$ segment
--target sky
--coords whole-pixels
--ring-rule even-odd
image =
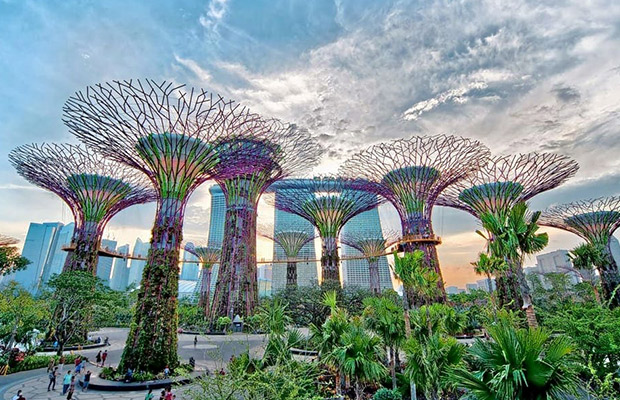
[[[353,152],[382,141],[425,134],[455,134],[481,140],[496,154],[547,150],[573,157],[582,166],[576,176],[563,186],[533,198],[530,205],[537,210],[558,202],[620,194],[620,4],[617,0],[567,1],[486,0],[434,1],[316,0],[94,1],[58,1],[0,0],[0,224],[0,232],[24,239],[30,222],[71,221],[71,214],[58,198],[27,183],[11,167],[6,156],[13,147],[30,142],[76,142],[61,122],[61,106],[70,95],[88,85],[115,79],[150,78],[202,87],[238,101],[267,116],[280,118],[307,127],[325,148],[325,157],[314,173],[335,172],[342,161]],[[476,279],[469,264],[483,247],[482,240],[473,233],[478,223],[464,212],[437,208],[434,214],[435,229],[444,239],[438,251],[446,284],[460,285]],[[148,239],[154,213],[154,205],[136,206],[114,217],[104,235],[132,244],[137,236]],[[209,197],[206,185],[193,195],[186,213],[185,238],[198,242],[206,239],[209,222]],[[573,247],[581,241],[575,235],[547,228],[550,235],[549,250]],[[397,227],[394,209],[383,205],[380,211],[385,226]],[[273,220],[273,210],[261,203],[258,223]],[[259,257],[270,258],[270,244],[259,240]]]

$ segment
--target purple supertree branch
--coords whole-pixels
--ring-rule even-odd
[[[68,205],[74,216],[75,226],[72,242],[73,251],[66,259],[65,270],[85,270],[96,273],[97,254],[104,227],[111,218],[120,211],[130,206],[155,200],[156,195],[149,182],[143,174],[116,162],[107,159],[82,147],[68,144],[32,144],[18,147],[10,153],[9,158],[19,174],[32,183],[56,194]]]
[[[211,294],[212,267],[220,262],[221,254],[221,248],[217,247],[204,245],[196,246],[190,246],[186,245],[184,249],[198,258],[201,264],[200,287],[200,293],[198,306],[202,308],[204,316],[208,317],[210,312]]]
[[[579,168],[578,164],[573,160],[565,156],[551,153],[539,153],[534,152],[530,153],[491,157],[490,161],[473,174],[461,180],[446,188],[437,199],[437,205],[447,206],[464,210],[477,217],[483,212],[487,211],[496,212],[507,208],[520,201],[526,201],[538,194],[556,187],[575,175]]]

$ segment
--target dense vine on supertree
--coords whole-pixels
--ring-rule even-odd
[[[212,246],[200,246],[186,245],[185,250],[199,258],[201,268],[199,294],[199,299],[198,306],[203,310],[205,317],[208,317],[210,312],[211,294],[212,267],[220,262],[221,254],[221,248]]]
[[[550,153],[541,153],[533,152],[529,153],[491,157],[487,164],[483,166],[473,174],[453,184],[445,189],[438,198],[436,204],[460,209],[468,212],[478,218],[483,213],[487,212],[497,216],[503,213],[507,213],[516,203],[527,200],[540,193],[554,188],[560,185],[575,174],[579,168],[578,163],[566,156]],[[520,310],[524,306],[524,302],[531,304],[529,293],[521,293],[520,287],[527,287],[521,266],[511,266],[496,278],[498,296],[501,306],[511,305],[515,310]],[[521,279],[523,284],[519,285]]]
[[[472,174],[488,161],[490,150],[478,141],[455,136],[437,135],[433,136],[414,136],[409,139],[401,139],[374,145],[355,154],[343,163],[340,170],[342,175],[354,178],[358,177],[375,182],[379,188],[379,193],[394,205],[401,219],[403,250],[408,253],[418,249],[424,251],[427,268],[433,269],[441,277],[438,281],[439,293],[437,301],[445,301],[446,297],[436,247],[441,242],[434,234],[431,219],[432,209],[439,194],[448,186]],[[409,298],[415,303],[418,296],[411,291]]]
[[[136,370],[159,372],[166,366],[173,368],[178,364],[177,349],[177,303],[179,268],[178,264],[185,208],[190,195],[201,183],[214,178],[214,167],[220,162],[215,146],[217,142],[233,135],[241,135],[261,128],[261,118],[235,103],[201,89],[185,89],[183,85],[175,85],[169,82],[157,83],[151,80],[112,81],[87,87],[85,91],[76,93],[64,105],[64,122],[79,139],[106,156],[143,172],[150,179],[158,194],[157,207],[150,247],[140,287],[136,309],[119,367],[123,371],[129,366]]]
[[[620,196],[613,196],[577,201],[551,207],[544,211],[539,221],[540,224],[565,230],[576,234],[591,244],[601,249],[603,253],[603,264],[596,266],[599,272],[604,296],[614,308],[620,306],[620,289],[616,290],[620,284],[620,272],[610,249],[612,235],[620,226]]]
[[[132,205],[153,201],[157,198],[150,183],[142,173],[117,162],[108,159],[83,147],[69,144],[43,144],[20,145],[10,152],[9,158],[18,173],[30,182],[56,194],[67,204],[73,215],[75,226],[70,247],[70,252],[65,261],[64,271],[88,271],[95,275],[98,261],[98,253],[104,228],[109,220],[120,211]]]
[[[372,293],[377,295],[381,293],[381,285],[379,267],[379,261],[380,257],[385,255],[385,251],[399,240],[401,236],[392,231],[387,234],[384,234],[375,230],[370,230],[366,231],[360,231],[348,232],[340,236],[340,242],[355,249],[361,253],[366,259],[369,265],[369,277],[370,289]]]
[[[297,287],[297,259],[302,248],[307,244],[313,242],[316,237],[315,233],[310,233],[306,231],[297,229],[293,225],[283,227],[276,231],[273,226],[268,226],[260,228],[260,235],[273,241],[276,246],[280,246],[284,253],[286,258],[287,267],[286,272],[286,287]],[[274,260],[274,265],[279,260]]]
[[[277,190],[278,195],[268,200],[272,205],[280,210],[295,214],[307,220],[317,228],[322,242],[321,270],[322,274],[322,284],[329,286],[340,286],[340,280],[338,246],[338,238],[341,230],[345,223],[355,216],[378,206],[385,200],[376,194],[377,190],[374,183],[360,179],[349,179],[338,177],[317,177],[312,179],[302,179],[282,181],[271,186],[270,190]]]
[[[315,166],[319,160],[321,148],[307,131],[296,126],[273,119],[266,121],[265,129],[253,137],[239,136],[227,140],[218,145],[217,149],[222,161],[216,167],[216,180],[223,191],[226,202],[226,211],[221,263],[218,272],[213,304],[212,320],[218,317],[227,315],[232,318],[236,315],[247,316],[253,314],[258,302],[257,268],[256,261],[256,239],[257,207],[260,196],[272,183],[289,176],[297,175]]]

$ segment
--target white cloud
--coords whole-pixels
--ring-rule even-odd
[[[206,14],[199,17],[199,23],[204,27],[217,33],[218,26],[225,16],[228,9],[228,0],[211,0],[208,5]]]

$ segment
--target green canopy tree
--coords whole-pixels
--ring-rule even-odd
[[[5,345],[5,350],[10,350],[18,343],[25,343],[29,337],[29,334],[36,329],[41,329],[49,318],[49,309],[45,301],[34,298],[29,292],[24,289],[15,281],[11,281],[0,293],[0,339]]]

